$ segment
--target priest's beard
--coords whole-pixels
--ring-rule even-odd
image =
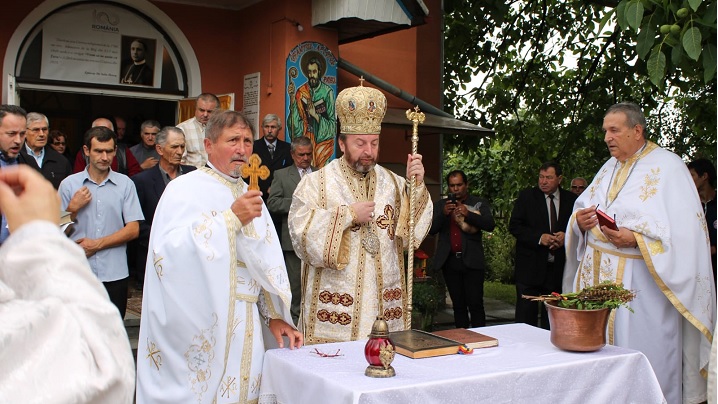
[[[356,159],[347,151],[344,156],[348,165],[355,170],[361,173],[367,173],[373,169],[376,164],[376,159],[372,157],[365,157]]]
[[[229,171],[228,175],[233,178],[240,178],[242,175],[242,169],[245,164],[247,164],[246,159],[246,158],[240,155],[234,155],[232,158],[232,163],[236,162],[240,162],[241,164],[235,166]]]

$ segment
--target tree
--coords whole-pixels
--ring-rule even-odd
[[[632,101],[642,106],[649,119],[648,137],[687,159],[699,156],[715,159],[716,141],[716,80],[715,76],[716,10],[715,0],[625,0],[563,1],[559,0],[511,1],[487,0],[481,2],[446,0],[445,73],[445,110],[465,119],[495,130],[497,135],[490,139],[446,137],[447,168],[470,168],[480,175],[471,185],[483,187],[482,194],[502,205],[513,199],[519,189],[536,183],[537,170],[542,161],[558,160],[568,177],[580,175],[590,179],[608,156],[601,128],[603,115],[609,106],[619,101]],[[665,60],[664,73],[659,79],[656,59]],[[668,34],[661,34],[662,26],[670,23]]]

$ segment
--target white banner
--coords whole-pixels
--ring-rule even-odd
[[[70,81],[101,84],[160,87],[163,42],[156,30],[140,17],[125,9],[108,5],[95,4],[74,7],[70,11],[54,13],[43,25],[43,43],[41,73],[41,79]]]

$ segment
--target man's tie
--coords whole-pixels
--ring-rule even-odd
[[[306,172],[305,169],[299,169],[299,171],[300,179],[304,177],[302,176],[304,176]]]
[[[559,230],[557,229],[558,225],[557,218],[556,207],[554,203],[554,194],[550,194],[549,196],[550,200],[550,233],[554,233]]]
[[[275,145],[271,144],[268,145],[268,150],[270,155],[270,159],[273,159],[274,155]]]

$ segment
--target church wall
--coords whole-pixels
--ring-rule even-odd
[[[440,13],[439,0],[426,1],[431,13],[428,25],[339,46],[336,31],[311,28],[311,0],[263,1],[239,11],[209,8],[162,2],[152,3],[170,17],[187,38],[196,56],[202,76],[202,92],[235,93],[235,109],[242,110],[243,76],[255,72],[261,72],[260,118],[268,113],[281,113],[284,107],[285,61],[287,53],[296,45],[304,41],[316,41],[327,45],[337,57],[341,57],[402,89],[438,106],[440,97],[438,69],[429,67],[440,65],[439,48],[434,44],[427,46],[424,41],[441,33],[436,16]],[[0,26],[0,54],[4,55],[9,41],[20,21],[43,2],[38,0],[27,0],[22,2],[11,2],[5,6],[3,22]],[[403,163],[411,144],[404,130],[392,129],[382,140],[381,161]],[[435,168],[427,166],[430,177],[438,178],[438,144],[438,136],[432,135],[420,140],[420,151],[424,150],[425,158]],[[358,84],[358,78],[339,69],[339,90]],[[389,106],[407,108],[410,104],[388,94]],[[298,32],[295,26],[285,21],[273,22],[285,17],[300,21],[305,31]],[[270,76],[273,85],[271,91],[268,87]],[[272,39],[270,55],[270,27]]]

